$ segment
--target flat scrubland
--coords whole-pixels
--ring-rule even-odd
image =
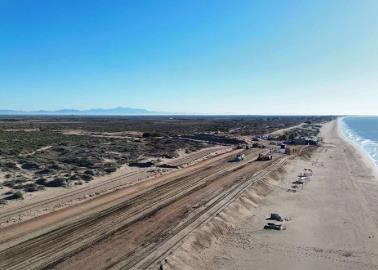
[[[3,188],[3,193],[0,198],[4,204],[8,200],[22,198],[25,191],[29,193],[56,187],[65,187],[84,184],[92,180],[96,177],[107,175],[116,171],[124,165],[139,167],[153,167],[163,160],[177,158],[180,153],[190,153],[208,147],[216,145],[233,145],[243,142],[243,136],[268,133],[275,130],[292,126],[305,121],[324,121],[327,117],[51,117],[16,117],[2,116],[0,120],[0,184]]]

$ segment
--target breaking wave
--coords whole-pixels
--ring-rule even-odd
[[[341,121],[341,129],[345,137],[354,143],[358,145],[361,149],[365,151],[374,162],[378,169],[378,141],[373,140],[367,138],[360,134],[360,131],[352,128],[343,118]]]

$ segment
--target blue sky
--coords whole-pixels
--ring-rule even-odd
[[[276,0],[257,1],[247,0],[195,0],[181,1],[171,0],[129,1],[82,1],[0,0],[0,108],[25,110],[75,108],[79,109],[124,106],[144,108],[156,111],[251,114],[378,114],[378,0],[353,1],[343,0],[292,1]]]

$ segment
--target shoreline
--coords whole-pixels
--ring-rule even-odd
[[[325,141],[310,157],[300,158],[290,161],[282,172],[274,175],[277,179],[271,190],[259,187],[252,188],[245,197],[226,208],[224,213],[193,233],[182,245],[167,258],[167,263],[163,269],[173,270],[206,269],[212,270],[225,269],[249,270],[252,266],[257,269],[273,270],[279,268],[284,270],[321,269],[343,270],[348,269],[370,269],[378,267],[378,210],[375,206],[378,202],[378,185],[375,168],[371,170],[372,163],[366,154],[346,139],[340,131],[339,119],[324,124],[321,131]],[[278,213],[287,218],[286,230],[279,232],[262,230],[270,213]],[[311,168],[314,174],[304,188],[295,193],[287,192],[293,181],[304,168]],[[268,192],[261,196],[260,192]],[[251,203],[247,198],[252,197]]]
[[[342,125],[342,122],[345,117],[339,117],[334,121],[336,121],[337,129],[337,134],[342,141],[348,146],[352,147],[356,152],[362,159],[367,167],[372,170],[373,173],[376,179],[378,179],[378,166],[373,158],[370,154],[370,153],[365,150],[362,146],[353,140],[347,137],[344,133]]]

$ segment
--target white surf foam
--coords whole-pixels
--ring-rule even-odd
[[[345,122],[342,118],[340,122],[341,124],[341,130],[346,138],[353,142],[353,143],[358,145],[362,150],[368,154],[368,155],[372,160],[378,169],[378,142],[362,137]]]

